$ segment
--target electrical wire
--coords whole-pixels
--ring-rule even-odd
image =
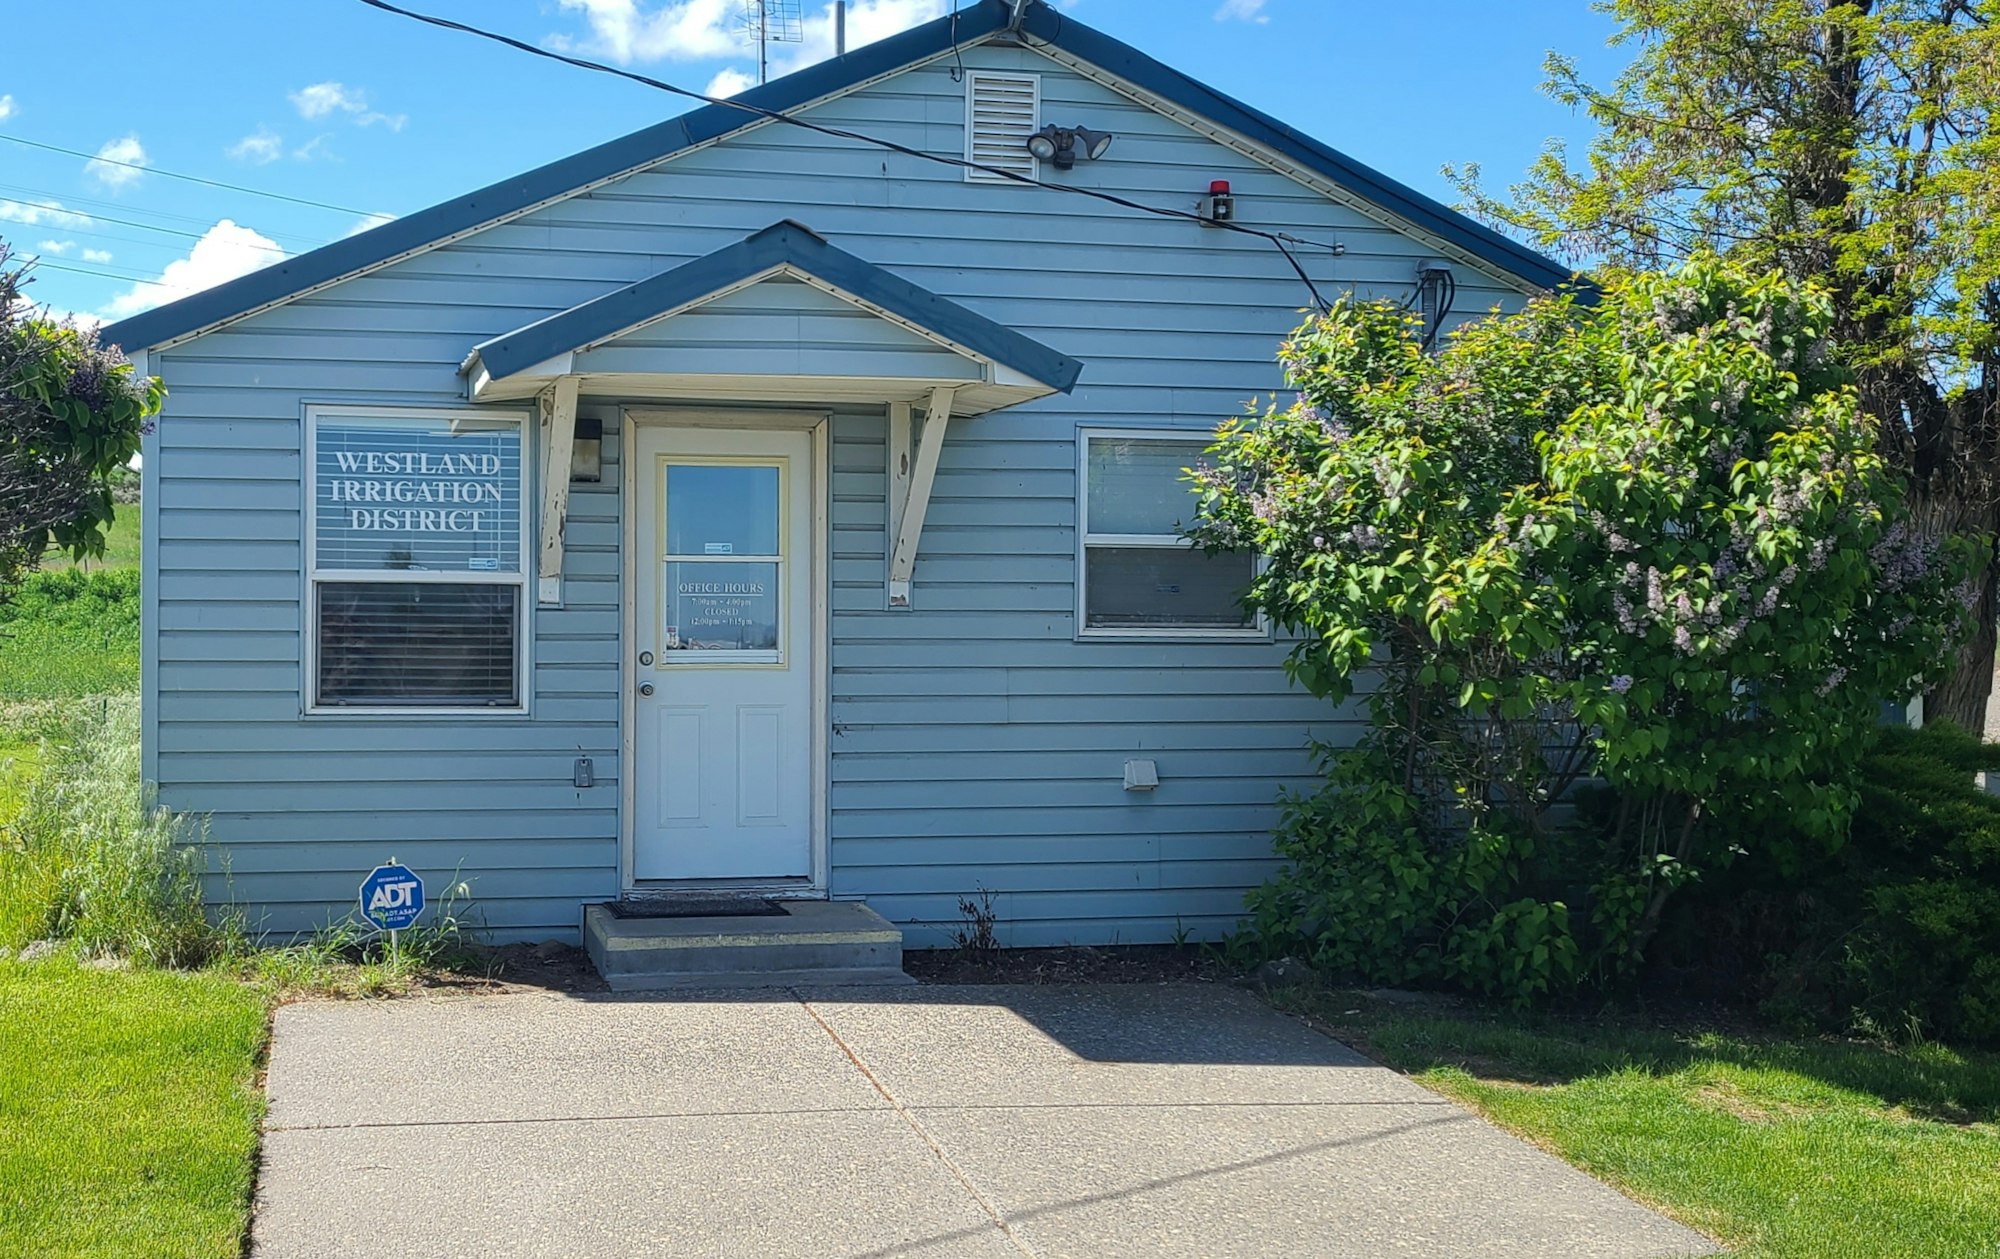
[[[364,211],[350,207],[262,190],[167,170],[159,167],[114,159],[64,147],[0,133],[0,140],[97,162],[207,186],[341,213],[386,220],[394,216],[380,212]]]
[[[199,240],[206,234],[121,218],[91,210],[74,208],[80,206],[107,206],[131,213],[207,227],[213,227],[212,219],[176,214],[97,199],[70,196],[49,190],[17,185],[0,184],[0,193],[10,194],[0,200],[9,200],[29,209],[79,218],[91,221],[105,222]],[[264,234],[274,239],[298,242],[312,248],[326,243],[323,239],[273,231]],[[24,226],[47,226],[50,231],[83,232],[85,228],[54,223],[31,224],[15,218]],[[20,198],[42,198],[37,202]]]
[[[769,121],[780,122],[828,136],[866,144],[936,164],[977,171],[1017,183],[1090,198],[1151,215],[1191,221],[1270,241],[1277,248],[1311,295],[1314,306],[1324,313],[1331,307],[1286,243],[1324,248],[1338,255],[1341,246],[1253,228],[1228,220],[1215,220],[1192,211],[1149,205],[1103,191],[1070,184],[1058,184],[965,159],[927,151],[841,127],[831,126],[732,98],[715,97],[631,71],[529,44],[507,35],[450,19],[401,7],[387,0],[358,0],[364,5],[421,23],[493,41],[529,55],[628,80],[687,99],[738,110]]]
[[[44,268],[98,277],[153,284],[159,283],[159,277],[142,275],[105,269],[85,267],[51,261],[39,256],[27,259],[23,265],[24,270],[30,272]]]

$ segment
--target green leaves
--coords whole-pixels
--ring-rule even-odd
[[[1648,936],[1665,896],[1732,844],[1798,833],[1837,837],[1850,814],[1856,759],[1883,699],[1899,699],[1947,658],[1962,615],[1950,594],[1966,564],[1909,531],[1854,393],[1832,372],[1797,372],[1790,347],[1818,343],[1834,316],[1825,293],[1701,258],[1674,276],[1633,275],[1609,286],[1592,308],[1559,297],[1464,328],[1436,355],[1418,353],[1401,310],[1346,300],[1285,344],[1297,403],[1219,432],[1198,542],[1255,546],[1269,558],[1252,598],[1271,617],[1302,632],[1289,667],[1301,686],[1335,701],[1366,691],[1373,730],[1362,753],[1337,765],[1338,792],[1291,811],[1283,841],[1297,863],[1280,900],[1301,915],[1289,929],[1320,940],[1328,961],[1389,981],[1406,968],[1517,996],[1555,990],[1591,970],[1617,972]],[[1526,886],[1557,824],[1549,811],[1585,776],[1607,783],[1627,806],[1583,867],[1542,873],[1564,887],[1594,886],[1619,903],[1636,886],[1638,910],[1592,911],[1586,950],[1572,934],[1565,904]]]

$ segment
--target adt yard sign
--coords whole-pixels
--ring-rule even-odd
[[[359,896],[360,907],[364,918],[380,930],[396,931],[411,926],[422,912],[425,902],[423,881],[413,871],[392,861],[375,869],[361,884]]]

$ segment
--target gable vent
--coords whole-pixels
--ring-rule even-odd
[[[1038,162],[1025,145],[1037,129],[1039,110],[1039,75],[968,71],[966,78],[967,104],[966,159],[980,164],[1031,178],[1037,177]],[[967,168],[966,179],[973,182],[1010,183],[1005,177]]]

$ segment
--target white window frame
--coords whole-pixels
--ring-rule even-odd
[[[395,717],[416,719],[476,716],[517,719],[530,714],[531,654],[534,608],[530,585],[538,491],[531,456],[530,416],[523,412],[434,407],[335,405],[310,405],[305,408],[302,477],[304,529],[302,541],[304,582],[301,634],[302,696],[305,714],[317,716]],[[520,555],[514,572],[320,569],[317,554],[317,436],[320,419],[476,420],[482,423],[507,422],[515,424],[520,444]],[[318,695],[319,589],[322,583],[359,583],[516,585],[516,703],[512,705],[376,705],[320,704]]]
[[[988,79],[1027,80],[1031,82],[1030,134],[1040,126],[1041,113],[1040,88],[1042,77],[1039,73],[969,69],[965,72],[964,97],[965,112],[963,156],[967,162],[980,162],[975,153],[976,123],[974,113],[976,83]],[[990,186],[1001,185],[1019,187],[1033,186],[967,166],[962,170],[966,181]],[[1040,179],[1039,159],[1026,149],[1024,137],[1023,153],[1028,156],[1029,168],[1025,175],[1030,179]]]
[[[1080,640],[1155,640],[1232,642],[1270,642],[1272,624],[1260,609],[1251,624],[1241,627],[1124,626],[1090,627],[1087,621],[1087,551],[1092,547],[1147,548],[1197,550],[1189,540],[1168,534],[1092,534],[1088,522],[1090,445],[1093,439],[1158,440],[1204,444],[1209,434],[1201,430],[1182,428],[1096,426],[1078,428],[1076,439],[1075,637]],[[1262,559],[1253,561],[1253,572],[1262,570]]]

